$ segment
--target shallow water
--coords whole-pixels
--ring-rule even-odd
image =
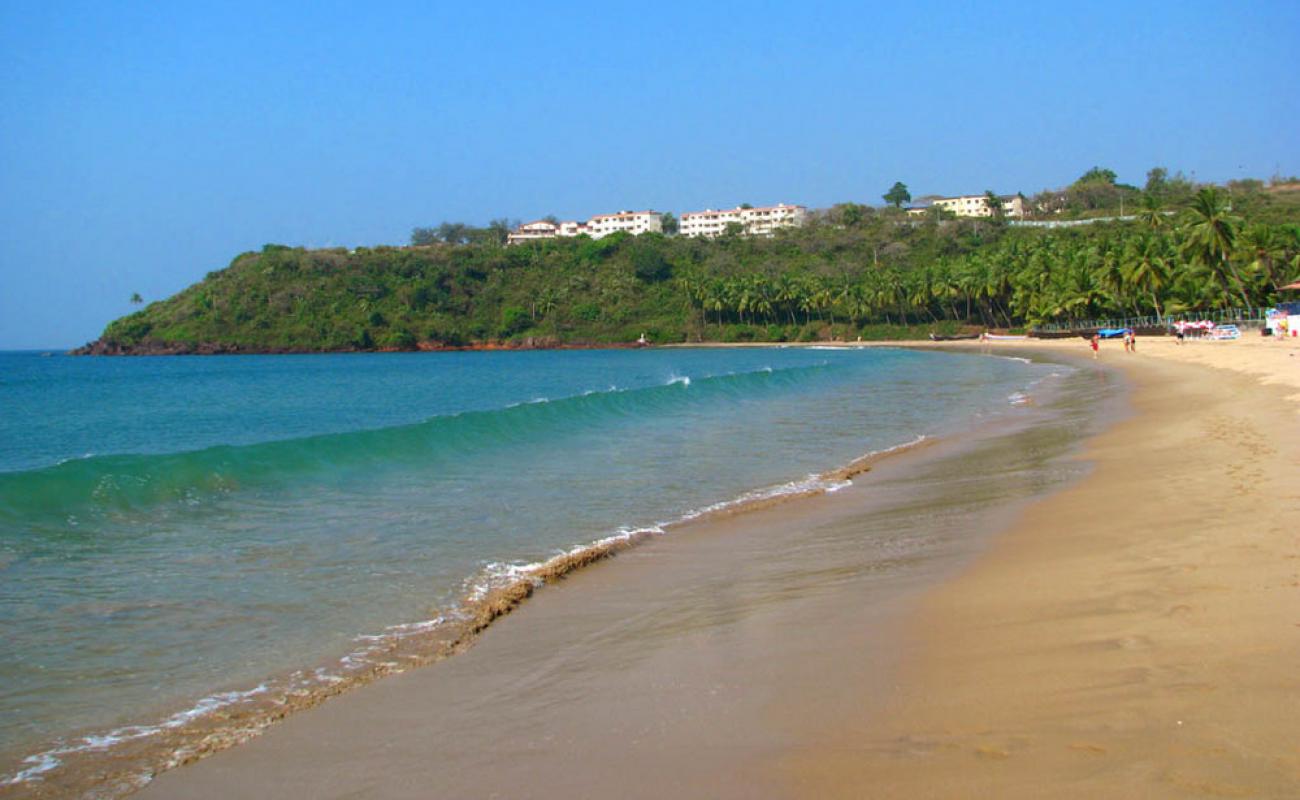
[[[291,786],[304,795],[386,794],[396,797],[578,796],[755,798],[800,796],[781,766],[788,755],[828,741],[826,731],[871,731],[896,682],[899,658],[911,640],[905,621],[917,595],[965,566],[1026,501],[1062,486],[1088,469],[1086,463],[1066,456],[1117,409],[1096,399],[1117,394],[1106,376],[1078,369],[1032,392],[1033,402],[931,444],[879,460],[851,486],[829,495],[675,526],[609,563],[575,573],[496,625],[469,651],[441,664],[365,688],[280,725],[263,737],[197,765],[162,775],[141,797],[218,798],[264,794],[273,787]]]
[[[143,739],[230,700],[289,670],[323,668],[317,679],[327,683],[371,636],[452,614],[466,593],[526,565],[625,530],[653,528],[758,490],[779,491],[863,455],[1017,412],[1020,396],[1063,368],[1008,359],[892,350],[793,349],[620,351],[129,359],[41,358],[34,354],[0,354],[0,619],[0,752],[0,773],[36,778],[61,757],[19,761],[32,752],[101,746],[105,735]]]

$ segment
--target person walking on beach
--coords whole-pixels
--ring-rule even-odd
[[[1090,346],[1092,350],[1094,359],[1098,358],[1100,337],[1095,332],[1090,339]]]
[[[1129,336],[1129,348],[1130,352],[1136,352],[1136,331],[1130,331]]]

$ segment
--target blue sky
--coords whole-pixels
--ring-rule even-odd
[[[404,243],[412,227],[450,220],[587,216],[624,207],[679,211],[741,203],[795,202],[817,207],[848,200],[875,204],[896,179],[915,194],[1035,191],[1069,182],[1096,164],[1137,185],[1155,164],[1212,181],[1300,173],[1300,80],[1294,41],[1300,30],[1300,3],[1281,2],[899,3],[488,3],[288,3],[0,2],[0,348],[67,347],[95,338],[108,321],[128,311],[131,292],[160,300],[267,242],[313,246]]]

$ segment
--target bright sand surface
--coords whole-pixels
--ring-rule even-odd
[[[162,776],[140,793],[146,797],[1284,797],[1300,795],[1300,408],[1300,344],[1247,341],[1184,345],[1145,338],[1132,356],[1108,341],[1099,360],[1131,377],[1133,413],[1088,442],[1083,455],[1094,467],[1080,482],[1044,498],[962,496],[963,475],[1011,460],[1036,458],[1039,439],[970,441],[888,460],[850,491],[705,524],[578,573],[493,626],[470,651],[442,663],[373,684],[293,717],[246,744]],[[936,548],[901,542],[858,559],[854,542],[886,542],[899,520],[921,516]],[[1087,353],[1083,341],[995,343],[987,349]]]
[[[1137,413],[1089,442],[1083,455],[1097,466],[1082,483],[1032,506],[973,568],[927,595],[908,629],[908,656],[878,714],[846,728],[836,726],[785,762],[808,797],[1300,797],[1300,343],[1257,340],[1186,343],[1146,339],[1131,356],[1116,342],[1103,343],[1100,361],[1121,364],[1137,386],[1132,402]],[[1036,345],[1085,350],[1083,341]]]

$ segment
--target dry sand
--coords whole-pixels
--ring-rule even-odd
[[[1300,409],[1300,343],[1188,343],[1143,340],[1136,355],[1103,343],[1101,363],[1121,366],[1134,383],[1133,414],[1090,442],[1084,455],[1096,468],[1077,485],[1017,511],[970,520],[1002,531],[982,555],[953,578],[918,595],[950,562],[900,575],[901,587],[864,579],[869,561],[832,571],[783,547],[796,534],[818,548],[850,547],[861,531],[836,534],[848,507],[878,493],[897,501],[912,490],[926,496],[906,458],[882,467],[855,497],[845,491],[803,507],[772,510],[663,546],[653,543],[569,579],[575,585],[542,593],[460,657],[358,690],[287,721],[248,744],[163,776],[141,794],[148,797],[312,796],[349,797],[1291,797],[1300,796]],[[991,350],[1033,347],[1088,354],[1082,340],[1056,343],[996,343]],[[665,607],[663,592],[682,593]]]
[[[1142,340],[1132,356],[1116,343],[1104,342],[1100,360],[1121,365],[1136,384],[1135,415],[1090,442],[1085,454],[1097,467],[1083,483],[1035,505],[969,571],[929,595],[910,629],[910,649],[882,711],[869,726],[830,727],[783,763],[793,783],[811,797],[1075,797],[1079,798],[1300,797],[1300,406],[1300,342],[1188,342]],[[1082,340],[1038,346],[1086,350]]]

